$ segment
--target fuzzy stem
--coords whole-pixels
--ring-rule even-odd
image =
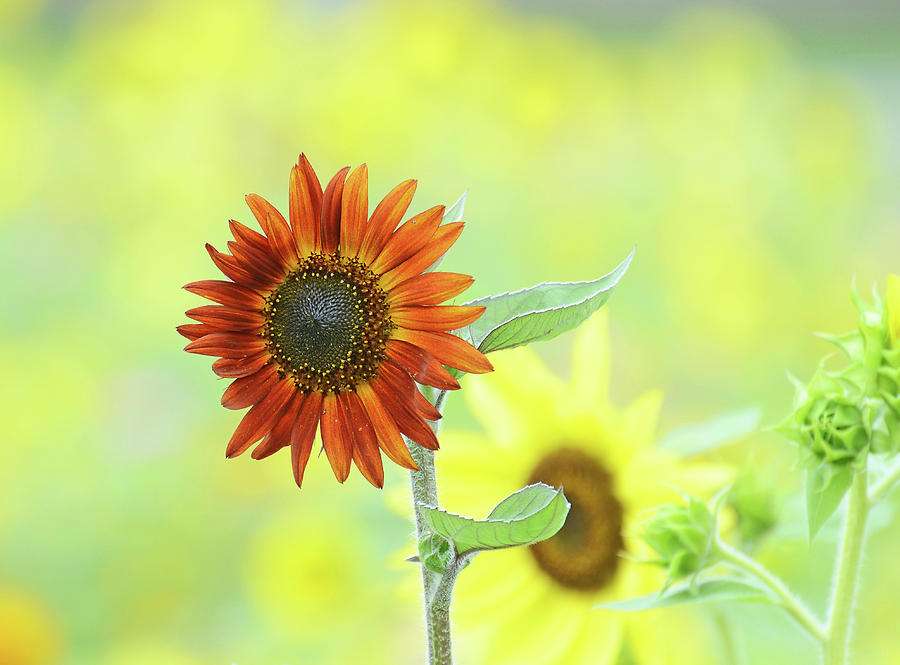
[[[867,485],[867,472],[863,471],[855,476],[849,492],[848,507],[832,596],[827,638],[824,644],[823,657],[824,665],[845,665],[848,661],[853,611],[857,589],[867,517],[870,506]]]
[[[428,665],[452,665],[449,613],[449,594],[445,605],[441,603],[437,592],[448,576],[442,576],[427,569],[423,562],[421,566],[423,581],[423,595],[428,645]],[[417,542],[422,543],[431,533],[421,511],[422,506],[438,507],[437,487],[433,452],[407,439],[407,445],[414,460],[419,469],[410,473]],[[440,412],[446,395],[446,391],[439,391],[436,395],[433,389],[425,387],[424,394]],[[430,423],[436,434],[440,425],[440,421]],[[452,591],[452,579],[449,585]]]
[[[826,638],[826,631],[820,622],[805,605],[790,592],[784,582],[759,563],[742,552],[717,539],[715,547],[723,559],[738,569],[756,578],[765,584],[778,598],[782,607],[815,639],[822,643]]]

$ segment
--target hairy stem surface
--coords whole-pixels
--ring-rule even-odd
[[[851,633],[852,617],[858,583],[867,518],[870,506],[867,483],[867,473],[864,471],[856,475],[850,489],[847,512],[830,607],[827,636],[823,648],[823,658],[825,665],[844,665],[849,662],[849,646]]]
[[[442,576],[429,570],[421,563],[423,583],[423,595],[428,645],[428,665],[452,665],[452,656],[449,611],[450,599],[455,572],[449,582],[449,592],[438,594],[439,588],[449,580],[447,572]],[[438,507],[438,501],[434,459],[434,452],[408,440],[407,445],[414,460],[419,469],[410,473],[416,529],[417,543],[421,543],[430,536],[431,532],[422,514],[421,506]],[[446,390],[435,393],[434,389],[426,388],[423,392],[440,412],[446,395]],[[433,430],[438,433],[440,420],[431,424]]]

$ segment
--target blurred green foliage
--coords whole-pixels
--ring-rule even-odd
[[[373,198],[408,176],[421,179],[414,209],[452,201],[468,187],[467,228],[445,267],[476,275],[473,297],[549,280],[594,279],[637,244],[637,259],[612,304],[616,383],[632,396],[648,385],[663,385],[671,396],[664,417],[672,425],[751,403],[763,404],[770,422],[790,404],[783,368],[806,374],[823,349],[808,332],[843,327],[851,311],[846,285],[854,273],[862,285],[895,271],[899,231],[887,166],[898,158],[888,131],[892,110],[879,82],[897,82],[900,48],[844,65],[841,26],[814,49],[780,21],[735,8],[686,8],[621,34],[563,14],[479,2],[150,2],[7,0],[0,7],[0,258],[4,440],[0,448],[0,616],[0,645],[9,645],[11,664],[418,663],[423,641],[418,605],[394,592],[411,525],[387,512],[382,497],[357,477],[339,488],[316,459],[301,493],[292,484],[287,459],[223,461],[224,444],[238,417],[216,405],[224,385],[182,347],[174,328],[197,301],[178,287],[215,274],[202,243],[224,244],[227,218],[249,219],[241,197],[253,190],[285,206],[289,167],[303,149],[323,176],[346,164],[369,162]],[[878,663],[898,645],[888,619],[896,615],[898,538],[881,532],[865,578],[885,581],[864,591],[859,632],[868,646],[859,662]],[[789,631],[767,640],[746,639],[754,663],[810,663],[811,649]],[[819,599],[828,571],[803,565],[809,552],[780,543],[773,567]],[[551,361],[567,357],[563,338],[541,347]],[[751,609],[758,632],[779,619]],[[472,426],[456,400],[447,420]],[[759,436],[753,443],[765,451],[778,444]],[[781,485],[798,485],[798,476],[785,472]]]

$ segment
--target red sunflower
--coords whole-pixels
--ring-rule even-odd
[[[399,466],[417,469],[401,434],[430,450],[438,449],[438,441],[428,422],[441,416],[419,391],[416,382],[442,389],[460,388],[444,365],[475,374],[492,370],[491,364],[476,348],[449,332],[477,320],[484,307],[440,305],[472,284],[471,276],[447,272],[426,272],[453,244],[463,229],[462,222],[441,224],[445,207],[435,206],[399,225],[411,202],[417,181],[408,180],[395,187],[368,216],[367,166],[340,169],[324,190],[304,154],[289,176],[289,224],[273,205],[256,194],[245,198],[263,231],[263,235],[234,220],[229,222],[234,241],[228,243],[229,255],[205,245],[213,261],[229,281],[207,280],[187,284],[184,289],[218,303],[188,310],[186,315],[198,322],[179,326],[178,331],[192,341],[184,348],[189,352],[220,357],[211,366],[218,376],[234,379],[221,399],[227,409],[249,408],[227,444],[226,457],[236,457],[259,441],[251,456],[260,460],[290,445],[295,480],[299,486],[318,431],[335,476],[341,483],[348,477],[352,460],[371,484],[383,487],[382,451]]]

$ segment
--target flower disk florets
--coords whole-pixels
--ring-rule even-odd
[[[314,253],[302,260],[300,264],[268,298],[264,310],[266,321],[263,332],[269,350],[284,376],[289,376],[301,390],[327,393],[354,389],[356,385],[377,375],[378,366],[385,357],[385,346],[394,327],[388,312],[387,297],[378,284],[378,277],[359,261],[335,254]]]

